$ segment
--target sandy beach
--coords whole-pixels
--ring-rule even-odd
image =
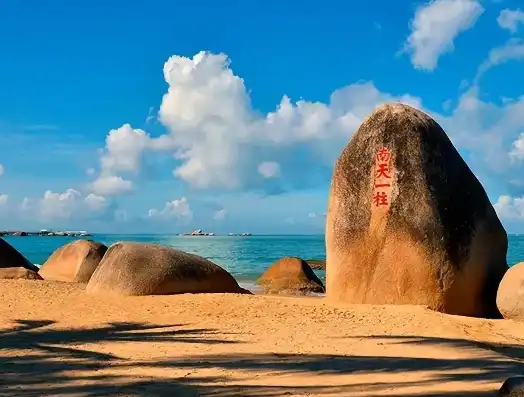
[[[81,285],[49,282],[0,280],[1,375],[0,395],[4,396],[265,396],[493,396],[507,376],[524,374],[524,325],[508,320],[486,320],[445,315],[418,306],[399,306],[333,305],[320,298],[303,298],[214,294],[122,298],[87,295]]]

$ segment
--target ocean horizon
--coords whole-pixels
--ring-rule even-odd
[[[271,235],[231,236],[226,235],[204,236],[181,236],[173,234],[156,234],[144,233],[142,234],[94,234],[86,238],[98,241],[108,246],[119,241],[131,241],[158,244],[178,249],[204,257],[218,264],[230,272],[242,286],[249,288],[254,288],[254,282],[274,261],[287,256],[295,256],[305,259],[317,259],[326,260],[324,234],[299,235]],[[79,239],[79,237],[45,236],[30,236],[22,237],[8,236],[3,238],[10,243],[30,261],[39,266],[43,264],[56,249],[72,241]],[[524,260],[524,235],[510,234],[508,238],[508,264],[511,266]],[[325,271],[318,270],[314,272],[325,281]]]

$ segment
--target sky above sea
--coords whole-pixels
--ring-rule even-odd
[[[410,104],[430,114],[440,123],[484,187],[508,233],[524,233],[524,182],[521,176],[524,150],[524,6],[518,0],[348,1],[336,0],[287,2],[273,0],[180,2],[155,0],[144,2],[85,0],[70,2],[51,0],[45,2],[0,0],[0,189],[0,229],[67,229],[109,233],[179,233],[199,228],[217,233],[241,232],[291,234],[323,234],[332,165],[364,118],[376,107],[391,100]]]

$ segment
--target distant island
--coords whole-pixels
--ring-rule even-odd
[[[70,237],[89,237],[92,235],[86,231],[54,231],[47,229],[43,229],[39,231],[12,231],[6,230],[0,231],[0,237],[9,236],[23,236],[21,237],[30,236],[47,236]]]
[[[216,234],[212,232],[203,232],[202,229],[197,229],[189,233],[184,233],[178,235],[180,236],[216,236]],[[241,233],[239,234],[229,233],[228,236],[251,236],[251,233]]]

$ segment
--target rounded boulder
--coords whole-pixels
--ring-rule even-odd
[[[262,275],[256,282],[263,288],[265,293],[272,294],[282,294],[305,295],[312,293],[324,293],[325,289],[323,283],[316,275],[306,261],[297,257],[285,257],[273,263]]]
[[[45,280],[61,281],[66,282],[88,283],[93,273],[101,261],[107,249],[105,245],[97,242],[85,240],[77,240],[61,247],[52,254],[39,270],[40,276]]]
[[[524,263],[519,263],[519,264],[512,266],[506,273],[499,286],[497,294],[497,306],[504,318],[511,319],[524,322]]]
[[[240,287],[231,274],[216,264],[200,256],[154,244],[147,244],[131,242],[120,242],[111,245],[87,285],[86,290],[91,293],[111,293],[129,296],[152,295],[164,295],[190,293],[251,293]]]
[[[367,117],[342,152],[334,167],[329,196],[326,223],[326,282],[328,299],[359,304],[400,304],[423,305],[445,313],[478,317],[501,318],[495,302],[498,285],[508,268],[506,258],[508,244],[507,235],[483,187],[462,158],[440,125],[428,115],[408,105],[394,103],[381,106]]]

